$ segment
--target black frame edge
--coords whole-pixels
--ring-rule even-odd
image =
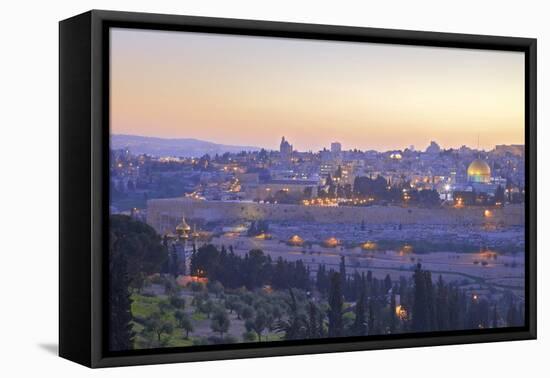
[[[529,259],[529,308],[528,306],[529,331],[531,338],[537,339],[537,39],[528,39],[526,49],[526,78],[525,83],[526,87],[525,124],[527,137],[525,142],[528,143],[529,149],[526,162],[526,181],[529,185],[528,190],[528,197],[529,201],[526,205],[526,213],[528,217],[526,225],[528,228],[528,249],[526,252]]]
[[[60,355],[90,367],[102,367],[260,357],[431,346],[536,339],[536,105],[536,39],[365,28],[201,17],[94,10],[60,22],[60,238]],[[352,342],[347,341],[312,345],[270,346],[226,350],[149,354],[125,356],[107,356],[104,349],[103,327],[105,327],[103,300],[106,286],[102,283],[106,237],[104,216],[109,204],[103,201],[107,184],[102,168],[109,153],[104,137],[109,134],[106,95],[108,91],[103,70],[105,59],[102,49],[107,37],[103,32],[104,25],[111,22],[150,25],[168,25],[176,30],[180,27],[216,30],[211,32],[273,36],[291,36],[303,38],[365,41],[435,46],[464,47],[520,51],[526,54],[526,142],[529,146],[526,164],[529,177],[527,216],[529,225],[529,291],[528,326],[523,330],[495,332],[490,334],[420,337],[413,339],[399,339]],[[66,332],[72,327],[62,324],[62,318],[71,321],[77,311],[67,309],[67,304],[73,300],[76,289],[66,287],[71,270],[76,275],[75,267],[67,268],[73,261],[78,265],[78,271],[89,277],[78,282],[86,282],[90,294],[88,315],[76,328],[86,339],[79,339],[77,345],[71,343],[77,336],[67,339]],[[79,215],[86,216],[89,227],[78,235],[90,238],[87,251],[83,251],[80,260],[86,260],[85,264],[76,257],[69,258],[67,244],[78,241],[77,233],[64,236],[64,231],[77,231],[75,225],[61,219],[70,207],[84,201],[82,192],[89,201],[89,210]],[[73,64],[83,64],[89,68],[90,81],[87,95],[82,91],[63,97],[62,93],[68,93],[67,80],[62,79],[68,72],[62,72],[62,59],[70,59]],[[69,23],[81,17],[86,18],[89,26],[86,34],[89,45],[74,47],[85,54],[86,59],[74,51],[64,53],[69,44],[62,45],[63,24],[67,24],[65,32],[69,31]],[[67,168],[61,169],[67,156],[75,160],[89,162],[90,170],[80,174],[88,186],[80,193],[67,196],[66,187],[75,183]],[[77,137],[88,140],[88,150],[79,150],[71,145],[75,142],[70,137],[69,125],[80,120],[91,126],[87,129],[78,127]],[[87,105],[89,114],[85,117],[71,117],[66,110],[67,105],[83,108]],[[69,346],[86,350],[78,352],[70,350]],[[69,295],[69,299],[62,299],[62,293]],[[70,156],[65,149],[71,149],[74,154]],[[82,344],[89,339],[87,345]]]
[[[290,34],[300,34],[300,38],[326,39],[330,40],[332,35],[338,40],[359,36],[368,36],[371,42],[385,42],[435,46],[448,46],[454,44],[467,44],[474,48],[502,49],[509,50],[524,51],[526,46],[533,42],[536,42],[536,38],[524,37],[498,36],[491,35],[427,31],[395,29],[322,24],[243,19],[151,13],[116,11],[95,9],[91,11],[96,18],[108,21],[149,24],[163,24],[165,30],[171,30],[166,25],[174,25],[174,30],[178,30],[178,26],[205,27],[222,30],[226,33],[260,35]]]
[[[87,366],[91,366],[90,351],[92,341],[90,316],[92,307],[91,302],[92,294],[90,282],[92,276],[90,260],[91,254],[90,246],[92,237],[90,226],[91,207],[89,200],[91,195],[89,167],[91,163],[90,123],[91,67],[90,53],[91,45],[90,33],[91,11],[59,22],[59,216],[59,356]]]
[[[537,338],[529,331],[520,331],[512,333],[504,331],[485,335],[437,336],[423,338],[348,342],[344,341],[341,343],[292,346],[266,346],[254,348],[233,350],[222,350],[198,352],[185,352],[150,354],[116,357],[104,357],[96,361],[95,368],[157,364],[193,362],[240,359],[249,358],[258,358],[318,354],[393,349],[447,346],[455,345],[476,344],[492,342],[506,342],[532,340]]]

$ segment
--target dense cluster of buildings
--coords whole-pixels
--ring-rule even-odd
[[[170,257],[164,270],[179,275],[189,273],[189,259],[196,247],[206,243],[229,246],[242,256],[254,247],[267,251],[272,258],[303,259],[309,268],[316,269],[319,263],[330,264],[339,256],[347,256],[349,266],[361,270],[375,269],[380,274],[408,274],[407,265],[422,261],[423,266],[447,271],[445,279],[464,281],[464,274],[489,278],[501,271],[512,276],[522,269],[515,256],[524,249],[524,212],[525,168],[524,147],[519,145],[500,145],[489,151],[467,148],[443,149],[433,141],[422,152],[411,146],[402,150],[380,151],[345,150],[340,142],[332,142],[329,147],[317,152],[296,150],[284,136],[277,151],[247,151],[210,156],[159,156],[135,155],[126,149],[111,151],[111,212],[129,214],[148,223],[161,235]],[[482,259],[487,252],[499,256],[498,261]],[[379,260],[374,251],[382,252]],[[425,197],[429,202],[418,202]]]
[[[502,205],[508,202],[522,202],[525,180],[524,147],[520,145],[500,145],[489,151],[475,150],[465,146],[458,149],[443,149],[434,141],[423,151],[418,151],[412,146],[406,149],[381,152],[376,151],[344,150],[339,142],[331,143],[330,148],[315,152],[296,151],[287,139],[283,137],[278,151],[260,151],[197,157],[156,157],[144,155],[134,156],[127,150],[114,150],[111,154],[111,185],[114,210],[128,210],[128,206],[141,208],[147,199],[188,196],[199,199],[222,201],[242,201],[294,203],[326,205],[374,205],[383,200],[375,195],[359,199],[354,185],[358,177],[367,177],[373,180],[383,178],[388,189],[398,187],[403,193],[401,198],[405,204],[411,197],[410,192],[428,190],[437,192],[441,203],[457,206],[484,205],[493,204]]]

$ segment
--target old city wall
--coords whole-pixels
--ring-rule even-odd
[[[268,219],[272,221],[297,221],[327,223],[359,223],[363,221],[367,224],[476,224],[480,225],[490,223],[512,226],[524,224],[524,207],[520,205],[513,205],[502,208],[491,209],[490,217],[484,216],[485,207],[474,207],[458,209],[450,208],[442,208],[432,209],[424,208],[388,206],[352,207],[324,207],[276,204],[265,204],[242,202],[207,201],[183,198],[149,200],[147,210],[147,222],[158,231],[164,231],[168,224],[172,224],[183,216],[189,220],[198,220],[206,222],[224,221],[228,222],[257,220]]]

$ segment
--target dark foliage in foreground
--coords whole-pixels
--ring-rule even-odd
[[[109,326],[109,343],[110,349],[114,351],[131,349],[134,337],[131,323],[132,319],[131,308],[131,302],[129,290],[129,280],[127,272],[127,263],[125,255],[112,248],[109,264],[109,275],[110,279],[109,292],[110,317]]]
[[[278,332],[284,332],[286,339],[372,335],[402,332],[426,332],[485,328],[522,325],[523,314],[515,303],[511,294],[489,300],[459,288],[456,283],[445,283],[440,275],[434,284],[430,271],[424,270],[420,264],[415,267],[413,276],[409,280],[403,277],[396,283],[387,274],[384,279],[374,278],[371,271],[360,273],[356,271],[350,274],[346,270],[346,258],[342,257],[338,272],[319,264],[314,281],[310,277],[310,272],[301,260],[289,262],[280,258],[275,262],[260,250],[252,250],[242,258],[223,248],[219,251],[213,245],[205,245],[192,255],[191,270],[212,280],[221,282],[225,288],[245,287],[250,291],[269,285],[278,290],[292,290],[286,308],[286,318],[278,323]],[[298,302],[293,293],[293,289],[316,292],[325,305],[321,306],[306,298]],[[263,314],[256,321],[261,323]],[[249,329],[254,329],[251,320]]]
[[[307,290],[310,285],[310,271],[301,260],[294,262],[289,262],[280,258],[273,262],[270,256],[265,254],[260,250],[252,250],[243,257],[236,255],[230,247],[229,253],[223,246],[220,252],[214,245],[204,245],[192,254],[190,265],[191,274],[206,277],[213,281],[219,281],[225,288],[232,288],[245,287],[250,290],[266,285],[270,285],[275,289],[285,290],[291,288]]]
[[[217,342],[238,342],[232,332],[228,314],[234,314],[245,323],[246,332],[242,336],[244,341],[267,341],[270,332],[275,332],[284,339],[289,340],[415,332],[423,332],[521,326],[525,320],[521,302],[510,292],[480,296],[460,288],[457,283],[446,283],[440,275],[435,282],[430,272],[416,264],[412,277],[393,281],[388,274],[384,279],[375,278],[371,272],[350,271],[343,256],[337,272],[320,263],[314,273],[301,260],[290,262],[280,258],[274,261],[261,250],[252,250],[243,256],[236,255],[231,247],[219,249],[212,245],[204,245],[193,252],[190,263],[190,274],[209,278],[206,288],[199,284],[192,305],[198,311],[206,315]],[[156,233],[149,226],[125,216],[112,216],[111,221],[111,238],[109,274],[110,336],[110,350],[125,350],[134,348],[133,322],[138,321],[144,328],[144,332],[154,336],[154,345],[164,345],[174,332],[181,332],[188,341],[194,327],[190,315],[184,312],[186,302],[177,295],[179,288],[172,288],[170,298],[147,319],[132,319],[130,292],[140,290],[146,276],[163,271],[162,267],[169,254]],[[172,274],[166,274],[159,279],[169,279],[175,282]],[[167,321],[166,315],[173,313],[173,321]],[[203,341],[194,338],[192,342],[196,345]]]
[[[114,215],[110,217],[111,247],[111,253],[117,253],[125,256],[127,263],[127,272],[130,282],[131,287],[140,287],[146,275],[148,275],[159,272],[168,255],[166,248],[161,242],[161,238],[152,227],[142,222],[135,220],[128,216],[122,215]]]
[[[130,217],[121,215],[114,215],[110,219],[109,294],[109,345],[111,350],[126,350],[131,349],[134,336],[131,323],[132,322],[130,291],[132,287],[140,287],[146,274],[154,273],[159,271],[167,255],[166,251],[154,229],[144,223],[134,220]]]

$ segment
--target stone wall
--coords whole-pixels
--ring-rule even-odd
[[[367,224],[424,224],[461,225],[470,224],[474,225],[493,224],[498,224],[506,226],[515,226],[525,224],[524,205],[512,205],[501,208],[491,209],[491,217],[484,217],[484,207],[472,207],[459,209],[449,208],[442,208],[432,209],[424,208],[388,206],[350,207],[322,207],[295,205],[273,204],[263,204],[244,202],[230,202],[197,200],[188,198],[150,199],[147,204],[147,222],[159,232],[165,232],[184,216],[189,221],[213,222],[220,221],[231,222],[267,219],[274,221],[297,221],[327,223],[359,223],[363,221]]]

